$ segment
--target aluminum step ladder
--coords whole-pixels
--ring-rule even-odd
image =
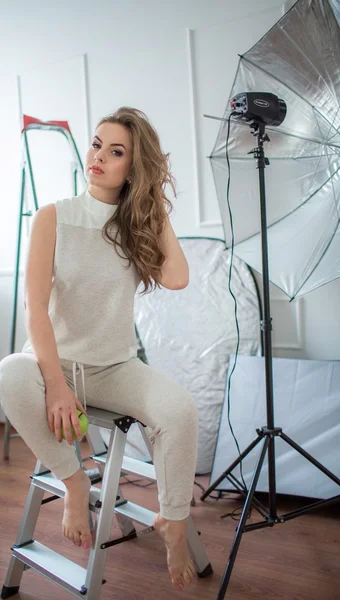
[[[97,474],[90,476],[92,485],[90,490],[89,515],[93,538],[87,568],[83,567],[59,554],[34,539],[34,531],[42,504],[64,497],[66,489],[62,481],[58,479],[38,460],[32,479],[15,544],[11,548],[12,554],[1,595],[1,599],[6,599],[18,593],[23,572],[27,569],[32,568],[80,599],[99,600],[102,586],[105,582],[103,577],[107,551],[110,547],[155,531],[152,522],[156,513],[125,499],[119,486],[121,474],[134,474],[152,481],[156,481],[154,465],[124,456],[124,452],[127,434],[131,425],[137,422],[153,461],[153,449],[144,425],[132,417],[87,406],[89,426],[86,436],[93,453],[91,456],[98,466]],[[187,533],[188,547],[199,577],[204,578],[214,573],[191,516],[187,522]],[[123,536],[113,540],[107,539],[115,516]],[[99,431],[100,426],[111,430],[108,449],[103,441]],[[137,533],[134,523],[147,526]],[[81,461],[78,441],[75,443],[78,457]],[[45,491],[54,495],[43,500]],[[94,484],[102,481],[101,489]],[[95,516],[95,524],[93,525],[92,512]]]

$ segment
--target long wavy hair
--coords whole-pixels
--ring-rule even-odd
[[[163,249],[160,244],[160,235],[163,230],[167,216],[172,212],[173,206],[170,200],[165,196],[165,184],[170,184],[176,198],[176,182],[170,171],[169,154],[163,154],[158,134],[145,114],[140,110],[131,107],[123,106],[114,113],[103,118],[99,121],[97,127],[104,123],[117,123],[127,128],[131,135],[133,146],[133,156],[130,174],[131,183],[125,182],[118,199],[118,207],[114,214],[105,224],[102,231],[105,240],[114,244],[119,256],[128,260],[128,269],[133,262],[144,285],[143,294],[150,292],[160,286],[161,269],[166,257]],[[117,246],[121,248],[125,256],[121,256],[118,251]]]

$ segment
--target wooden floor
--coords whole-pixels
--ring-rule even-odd
[[[338,505],[305,515],[281,525],[244,534],[225,599],[233,600],[340,600],[340,510]],[[191,513],[205,547],[214,571],[213,575],[205,579],[200,579],[195,587],[179,592],[172,588],[167,570],[165,546],[155,532],[108,549],[105,573],[107,583],[103,586],[100,600],[142,600],[152,598],[167,600],[178,598],[196,600],[216,600],[235,532],[236,522],[230,518],[224,519],[219,518],[241,504],[238,498],[216,500],[208,498],[203,502],[199,499],[203,491],[195,484],[193,493],[197,504],[191,508]],[[2,447],[3,425],[0,426],[0,589],[3,583],[10,557],[10,546],[14,543],[19,520],[21,516],[30,482],[29,474],[33,472],[36,460],[20,437],[11,441],[10,461],[4,461]],[[42,506],[34,538],[86,567],[88,551],[77,548],[63,538],[61,533],[62,499]],[[24,572],[19,593],[13,599],[32,600],[70,600],[73,596],[31,569]],[[141,504],[154,511],[158,511],[156,483],[144,488],[128,483],[121,488],[126,498]],[[301,499],[282,497],[278,501],[280,513],[294,509],[302,505]],[[197,482],[206,489],[209,484],[209,475],[195,477]],[[115,523],[111,533],[111,540],[121,534]],[[89,452],[86,444],[82,444],[83,457]],[[146,485],[151,482],[143,481],[138,484]]]

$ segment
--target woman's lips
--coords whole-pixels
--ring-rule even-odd
[[[95,167],[91,167],[90,169],[93,173],[98,174],[103,174],[103,171]]]

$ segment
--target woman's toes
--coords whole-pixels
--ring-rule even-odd
[[[194,563],[192,562],[190,562],[188,567],[191,573],[193,579],[195,579],[197,575],[196,569]]]
[[[174,585],[175,589],[179,589],[180,590],[184,589],[184,584],[182,580],[180,579],[176,580],[173,580],[173,587]]]
[[[91,545],[91,535],[85,534],[80,536],[81,542],[82,547],[85,549],[89,549]]]
[[[191,583],[192,579],[192,577],[189,571],[186,571],[183,575],[184,582],[189,585]]]

